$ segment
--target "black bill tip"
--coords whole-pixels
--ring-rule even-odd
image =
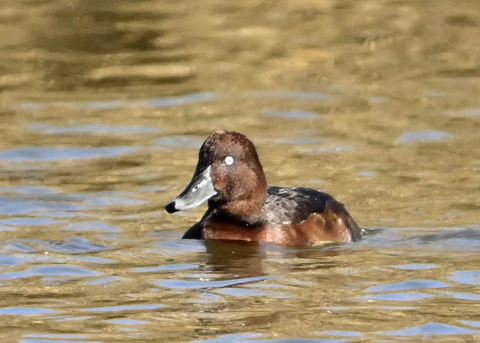
[[[175,204],[175,200],[174,200],[170,202],[165,206],[165,210],[169,213],[173,213],[178,211],[178,209],[176,209]]]

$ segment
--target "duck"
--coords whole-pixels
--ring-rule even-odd
[[[165,210],[170,213],[195,208],[207,200],[208,208],[201,220],[188,229],[183,235],[182,239],[225,240],[246,241],[260,243],[271,243],[286,246],[311,245],[330,243],[342,243],[361,240],[362,231],[343,204],[328,194],[308,187],[288,187],[268,186],[265,174],[254,144],[243,134],[233,131],[220,130],[212,133],[203,143],[200,148],[196,167],[190,182],[182,192],[165,206]]]

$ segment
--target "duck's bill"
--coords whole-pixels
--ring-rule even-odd
[[[174,199],[165,206],[165,209],[170,213],[193,208],[199,205],[213,196],[217,194],[212,182],[210,173],[211,169],[210,166],[201,173],[197,175],[194,175],[190,183],[182,193],[178,197]]]

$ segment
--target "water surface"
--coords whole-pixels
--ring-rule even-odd
[[[196,2],[120,1],[58,1],[22,2],[6,0],[1,11],[0,87],[3,95],[0,110],[0,337],[9,342],[111,342],[128,341],[211,342],[243,342],[474,341],[480,338],[479,302],[480,298],[480,177],[479,104],[480,8],[476,0],[457,2],[440,0],[435,3],[401,1],[287,2],[246,1],[234,4],[221,1]],[[335,195],[369,232],[362,241],[350,244],[290,248],[268,245],[181,240],[182,233],[200,218],[205,207],[169,216],[162,207],[190,181],[200,144],[213,130],[223,128],[244,132],[255,142],[270,185],[310,186]]]

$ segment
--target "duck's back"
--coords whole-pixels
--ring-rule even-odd
[[[335,200],[332,196],[326,193],[320,192],[314,189],[302,187],[277,187],[273,186],[268,188],[268,193],[264,206],[264,212],[269,222],[282,223],[287,223],[296,224],[308,218],[311,213],[321,213],[325,211],[326,202],[329,200]]]
[[[315,240],[336,241],[355,241],[361,238],[361,229],[356,223],[342,204],[334,199],[331,195],[310,188],[300,187],[269,187],[267,198],[264,205],[263,213],[267,221],[271,223],[297,226],[307,235],[312,237],[309,241]]]

